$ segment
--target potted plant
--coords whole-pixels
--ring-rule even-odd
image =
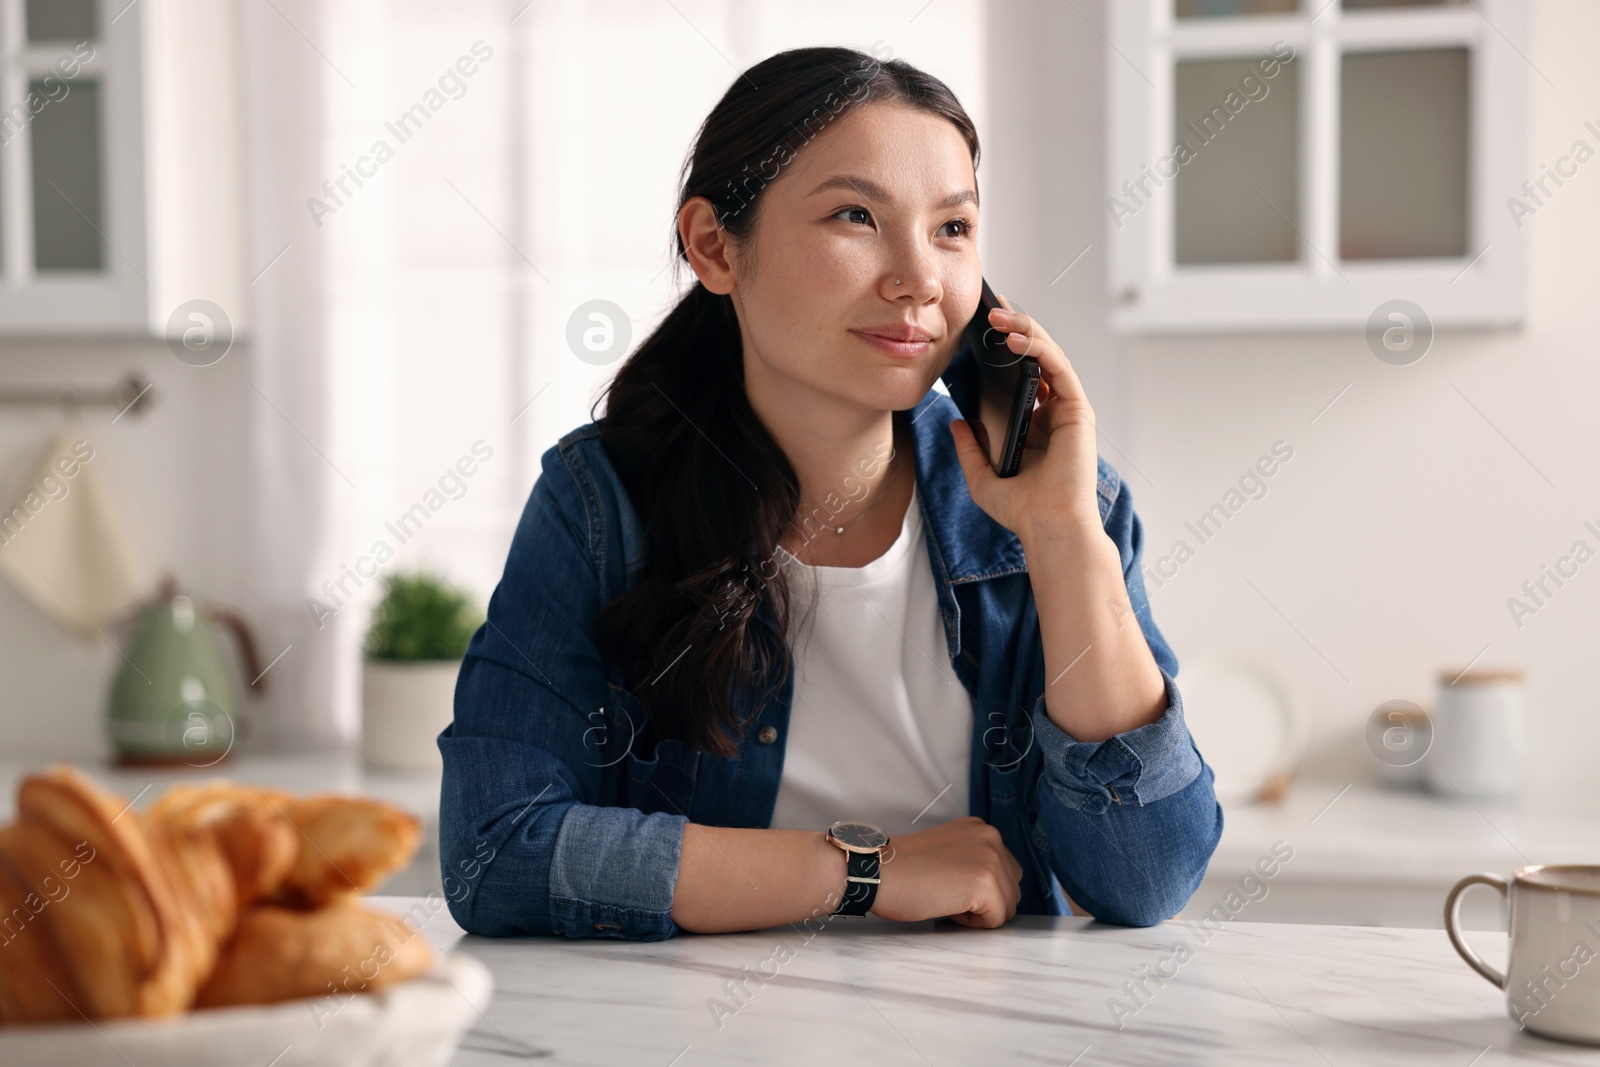
[[[384,590],[365,637],[363,675],[363,758],[369,765],[408,769],[438,769],[443,765],[435,739],[452,720],[454,687],[461,663],[473,633],[484,620],[477,608],[444,579],[420,572],[385,576]]]

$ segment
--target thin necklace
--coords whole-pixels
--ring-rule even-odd
[[[837,535],[842,535],[846,529],[855,524],[879,503],[893,489],[893,480],[898,468],[897,464],[902,452],[897,451],[890,461],[890,468],[883,484],[883,488],[863,510],[846,523],[836,526],[823,523],[825,529],[831,530]]]

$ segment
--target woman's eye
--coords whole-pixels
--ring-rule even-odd
[[[863,217],[846,219],[850,221],[866,225],[871,225],[871,214],[867,209],[857,206],[852,206],[839,210],[833,217],[837,218],[848,215],[858,215]],[[948,235],[959,238],[970,237],[972,225],[969,219],[962,217],[946,222],[941,230],[953,226],[959,228],[958,232]]]
[[[971,230],[971,225],[970,221],[964,218],[960,218],[948,221],[945,225],[946,227],[953,226],[957,226],[961,228],[959,233],[952,236],[965,237],[970,236]]]

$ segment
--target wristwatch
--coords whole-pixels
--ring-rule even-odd
[[[832,914],[859,916],[867,914],[871,909],[880,881],[880,862],[882,850],[889,844],[889,836],[878,826],[858,820],[842,820],[834,823],[825,833],[825,839],[845,852],[847,859],[847,885],[843,899]]]

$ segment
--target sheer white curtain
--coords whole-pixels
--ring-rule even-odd
[[[511,532],[547,446],[584,421],[615,365],[581,360],[568,343],[569,319],[590,300],[621,307],[636,343],[677,298],[667,266],[678,169],[699,123],[740,70],[776,51],[805,44],[842,44],[908,58],[945,79],[982,124],[980,5],[974,0],[878,4],[651,0],[457,0],[447,4],[369,0],[241,0],[245,10],[253,292],[257,327],[251,350],[256,572],[267,659],[289,649],[272,669],[271,709],[256,722],[261,743],[286,749],[348,744],[358,736],[360,641],[381,575],[426,565],[484,604],[500,573]]]

